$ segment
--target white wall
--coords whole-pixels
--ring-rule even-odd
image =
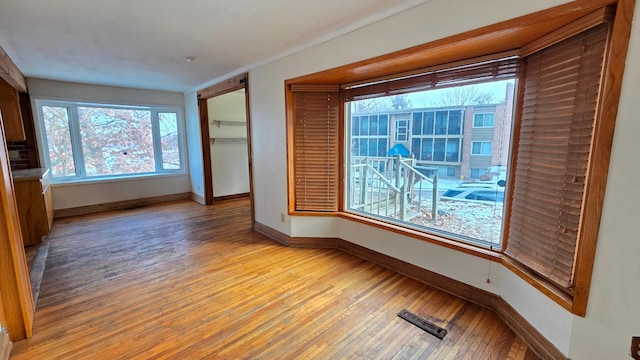
[[[177,175],[120,180],[112,180],[89,183],[52,185],[54,208],[55,210],[84,206],[188,192],[190,191],[189,177],[186,173],[181,175]],[[184,109],[184,94],[168,92],[92,85],[29,78],[28,83],[29,91],[32,99],[39,98],[94,102],[118,104],[175,106]],[[41,163],[44,164],[43,151],[40,150]],[[41,138],[42,134],[38,133],[38,144],[42,144]]]
[[[640,287],[637,280],[640,276],[640,239],[633,224],[640,211],[640,192],[634,184],[640,175],[640,167],[630,165],[637,164],[635,143],[640,136],[639,124],[635,117],[640,111],[637,95],[632,87],[640,82],[639,69],[629,67],[627,71],[614,143],[614,150],[606,197],[589,307],[585,318],[576,317],[560,307],[502,266],[463,253],[343,219],[288,217],[282,224],[279,213],[287,211],[286,141],[284,93],[284,80],[416,45],[557,5],[567,1],[488,0],[480,2],[468,0],[455,2],[434,1],[251,71],[250,76],[255,203],[257,221],[287,234],[295,236],[336,236],[500,295],[564,353],[575,359],[627,358],[631,334],[640,335],[640,311],[636,308],[640,298]],[[627,64],[640,64],[640,30],[635,28]],[[488,276],[491,284],[485,283]]]
[[[247,143],[246,139],[216,139],[212,146],[212,164],[214,197],[217,197],[240,194],[244,194],[249,192],[249,172]]]
[[[640,138],[640,122],[638,118],[640,107],[638,86],[640,79],[640,2],[636,2],[635,17],[630,41],[615,133],[602,217],[588,307],[586,318],[577,317],[573,328],[570,354],[575,359],[628,359],[631,336],[640,336],[640,234],[637,226],[640,213],[640,190],[637,185],[640,174],[637,143]]]
[[[208,99],[207,104],[209,124],[210,148],[211,154],[214,197],[248,193],[249,191],[248,151],[246,137],[246,101],[244,91],[240,92],[231,92]],[[219,123],[215,121],[231,122],[233,123]]]

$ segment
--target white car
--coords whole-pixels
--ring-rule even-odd
[[[504,196],[505,188],[503,187],[492,184],[471,183],[469,184],[463,184],[457,187],[449,189],[442,195],[441,199],[452,200],[475,201],[488,202],[493,203],[498,202],[502,203],[504,200]]]

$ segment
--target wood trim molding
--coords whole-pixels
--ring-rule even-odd
[[[26,80],[24,76],[2,47],[0,45],[0,77],[3,79],[19,92],[27,92],[27,84]]]
[[[130,209],[161,203],[181,200],[192,199],[192,193],[177,193],[179,194],[174,194],[128,200],[78,207],[54,210],[54,219],[90,214],[108,211]]]
[[[190,195],[190,199],[193,201],[198,203],[202,205],[205,205],[205,201],[203,197],[199,195],[192,192]]]
[[[250,197],[250,193],[239,193],[241,194],[236,194],[228,195],[224,196],[214,197],[214,202],[224,201],[231,200],[241,199],[248,198]]]
[[[542,359],[569,359],[538,331],[521,315],[506,301],[502,298],[498,296],[494,310],[497,314],[519,337],[523,339],[532,350]]]
[[[0,331],[0,360],[8,360],[10,356],[10,354],[12,347],[12,342],[10,341],[8,333],[5,328],[1,328]]]
[[[518,49],[540,37],[602,7],[615,3],[615,0],[578,0],[480,28],[390,53],[327,70],[290,79],[287,83],[334,83],[343,84],[356,82],[388,75],[390,69],[394,69],[395,74],[446,63],[482,56],[491,53],[497,53]]]
[[[281,244],[287,246],[291,246],[291,237],[279,231],[272,228],[261,223],[256,221],[253,227],[253,230]]]
[[[247,143],[248,163],[249,187],[250,208],[251,212],[251,220],[252,228],[255,223],[255,214],[254,187],[253,162],[253,156],[252,141],[253,139],[251,133],[252,124],[249,82],[249,76],[248,72],[245,76],[244,88],[245,92],[245,102],[246,124]]]
[[[424,283],[493,311],[539,356],[543,359],[568,359],[565,355],[561,352],[507,302],[500,296],[445,276],[376,251],[339,238],[292,237],[263,224],[256,222],[253,230],[285,246],[299,248],[333,248],[343,251]]]
[[[561,28],[534,41],[522,47],[520,56],[523,57],[528,56],[538,51],[553,45],[557,43],[605,22],[609,22],[613,20],[615,9],[610,6],[599,9],[573,22],[566,25]]]
[[[204,201],[204,205],[211,205],[213,202],[213,185],[211,145],[209,131],[208,108],[208,104],[207,99],[198,99],[199,116],[200,124],[200,130],[203,159],[203,181]]]
[[[197,92],[198,99],[206,99],[220,95],[240,89],[245,88],[245,84],[247,77],[247,73],[242,73],[213,85]]]
[[[635,0],[620,0],[617,5],[616,14],[613,24],[612,31],[605,58],[604,72],[601,81],[601,94],[597,110],[599,121],[596,122],[594,129],[594,142],[592,146],[592,154],[588,170],[590,179],[585,186],[584,202],[582,220],[580,227],[580,243],[576,257],[574,281],[574,294],[573,313],[585,317],[594,264],[607,179],[608,175],[613,137],[618,110],[631,30],[631,25],[635,7]]]

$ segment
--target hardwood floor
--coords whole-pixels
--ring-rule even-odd
[[[189,200],[121,211],[57,220],[50,235],[49,252],[36,313],[33,338],[14,343],[12,359],[419,359],[536,359],[535,355],[493,312],[339,250],[287,248],[251,230],[249,201],[233,200],[205,207]],[[397,313],[404,308],[447,329],[449,333],[442,341],[398,317]]]

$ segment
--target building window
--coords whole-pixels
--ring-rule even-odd
[[[62,182],[82,180],[132,176],[136,175],[184,172],[182,129],[179,109],[173,108],[121,106],[119,105],[103,105],[68,102],[36,100],[38,116],[45,132],[44,145],[46,161],[51,170],[53,182]]]
[[[471,155],[475,155],[490,156],[492,152],[492,142],[483,142],[474,141],[472,144],[471,151]]]
[[[409,120],[407,119],[396,119],[395,124],[395,140],[399,142],[403,142],[408,140],[409,138]]]
[[[412,114],[411,151],[418,160],[433,162],[453,162],[457,163],[461,161],[460,157],[462,142],[463,112],[461,109],[451,110],[415,111]]]
[[[351,150],[353,155],[358,156],[386,156],[389,149],[388,142],[389,144],[389,114],[376,114],[374,115],[368,115],[354,116],[351,125]]]
[[[476,113],[478,114],[474,114],[474,118],[473,127],[477,128],[490,127],[494,127],[494,120],[495,114],[493,113]]]

